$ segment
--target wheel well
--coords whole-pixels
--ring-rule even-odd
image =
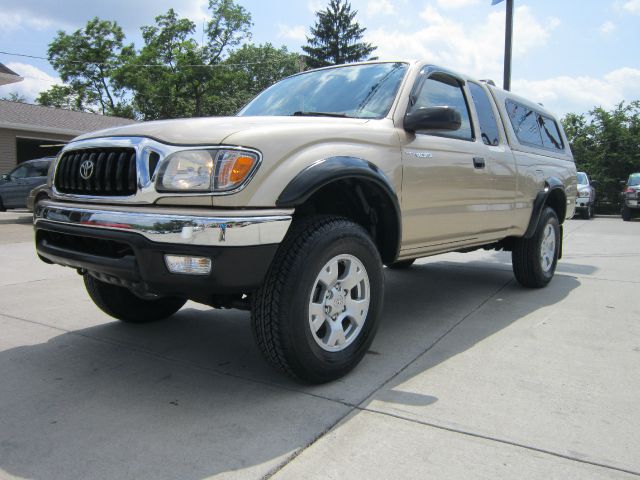
[[[566,196],[563,190],[559,189],[553,189],[549,194],[547,199],[545,203],[554,210],[561,224],[563,223],[566,217],[566,211],[567,207],[566,200]]]
[[[368,231],[379,250],[382,259],[385,264],[393,263],[397,257],[400,241],[400,220],[397,206],[387,193],[374,182],[363,179],[350,178],[337,180],[322,187],[312,195],[302,204],[296,208],[294,218],[315,214],[329,214],[346,217],[359,224]]]

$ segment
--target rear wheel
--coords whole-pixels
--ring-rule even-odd
[[[630,221],[632,216],[631,214],[631,210],[627,205],[623,205],[621,214],[623,221]]]
[[[408,260],[404,260],[398,261],[390,265],[388,265],[388,268],[392,269],[401,270],[410,268],[414,263],[416,259],[410,259]]]
[[[314,216],[294,223],[278,251],[263,285],[253,297],[252,314],[252,326],[257,343],[267,361],[275,368],[297,379],[313,383],[323,383],[343,376],[357,365],[365,354],[377,331],[383,298],[383,284],[382,263],[377,249],[367,232],[360,226],[346,219],[323,216]]]
[[[175,297],[155,297],[143,298],[133,293],[129,289],[100,281],[87,273],[83,275],[86,289],[93,302],[105,313],[119,320],[129,323],[145,323],[159,320],[169,317],[175,313],[186,303],[186,299]]]
[[[525,287],[540,288],[546,286],[552,279],[556,269],[561,240],[559,223],[556,212],[547,206],[542,213],[536,230],[532,238],[520,238],[516,240],[512,253],[512,263],[515,276],[518,282]]]

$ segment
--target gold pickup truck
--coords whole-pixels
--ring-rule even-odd
[[[515,276],[526,287],[542,288],[550,282],[562,253],[562,223],[575,212],[576,168],[561,124],[545,108],[484,82],[424,62],[362,62],[314,70],[283,79],[257,96],[234,117],[185,119],[143,123],[92,133],[75,139],[58,155],[49,183],[52,199],[38,203],[35,214],[35,237],[38,254],[43,261],[75,268],[82,275],[90,298],[106,313],[125,322],[145,322],[170,317],[189,300],[220,308],[250,309],[255,339],[269,364],[299,380],[318,383],[339,378],[357,365],[373,340],[380,321],[384,291],[384,268],[407,268],[418,258],[446,252],[485,248],[511,251]]]

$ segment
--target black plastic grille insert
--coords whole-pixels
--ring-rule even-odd
[[[56,172],[54,183],[57,190],[62,193],[104,196],[128,196],[136,193],[137,185],[136,152],[131,148],[93,148],[81,150],[65,152],[60,160]]]

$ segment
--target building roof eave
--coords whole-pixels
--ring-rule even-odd
[[[25,131],[35,133],[48,133],[52,134],[65,135],[75,137],[85,133],[84,131],[69,129],[31,125],[19,124],[4,122],[0,122],[0,129],[7,129],[21,131]]]

